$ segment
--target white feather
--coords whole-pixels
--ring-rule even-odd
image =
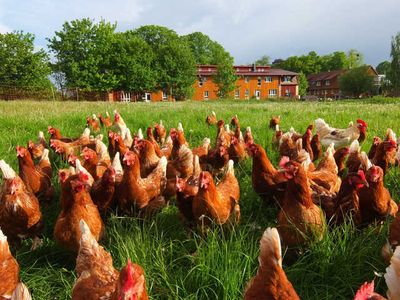
[[[17,176],[15,171],[3,160],[0,160],[0,168],[3,174],[4,179],[13,179]]]

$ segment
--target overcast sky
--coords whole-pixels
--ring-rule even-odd
[[[375,66],[380,62],[389,58],[391,37],[400,30],[400,0],[272,0],[170,0],[115,0],[111,1],[101,0],[0,0],[0,32],[22,30],[36,34],[36,46],[46,47],[46,37],[52,37],[55,31],[61,29],[63,22],[78,18],[89,17],[98,21],[102,18],[118,24],[117,29],[121,31],[138,27],[147,24],[159,24],[173,29],[179,34],[185,34],[197,31],[203,32],[224,46],[235,59],[235,64],[245,64],[250,63],[265,54],[273,59],[305,54],[313,50],[322,55],[339,50],[357,49],[363,53],[367,64]]]

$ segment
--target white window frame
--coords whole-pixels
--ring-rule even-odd
[[[247,83],[249,82],[249,76],[244,76],[244,80],[246,84]]]
[[[162,91],[162,99],[163,101],[168,100],[168,96],[166,91]]]
[[[262,83],[262,81],[261,77],[258,77],[257,80],[257,86],[259,86],[260,87]]]
[[[249,99],[250,91],[251,90],[247,89],[245,91],[245,99]]]
[[[321,86],[321,81],[317,81],[316,84],[316,86],[319,86],[317,87]]]
[[[326,80],[325,82],[325,86],[330,86],[330,80]]]
[[[257,100],[259,100],[261,97],[261,91],[259,90],[255,90],[254,95]]]
[[[204,99],[207,100],[209,99],[209,91],[204,91]]]
[[[235,91],[235,99],[240,99],[240,91],[241,90],[237,89]]]
[[[272,82],[272,76],[266,76],[265,78],[265,82]]]
[[[268,96],[270,98],[277,97],[277,89],[269,89]]]

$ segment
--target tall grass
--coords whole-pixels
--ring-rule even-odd
[[[242,190],[240,199],[242,218],[240,224],[232,230],[215,227],[204,237],[186,231],[179,219],[176,207],[172,204],[151,220],[112,216],[108,221],[106,235],[102,243],[111,253],[116,267],[121,268],[129,257],[145,269],[148,289],[152,299],[240,299],[247,281],[255,274],[258,264],[259,240],[264,228],[276,225],[277,208],[265,205],[253,191],[251,185],[251,161],[247,160],[234,168]],[[166,127],[175,127],[182,121],[187,139],[192,146],[198,146],[204,137],[216,138],[216,128],[205,126],[205,116],[214,110],[218,117],[230,121],[231,116],[237,113],[243,128],[251,126],[256,142],[265,146],[268,154],[276,165],[278,156],[271,146],[272,131],[266,128],[271,115],[282,115],[282,129],[287,130],[292,126],[299,132],[303,132],[309,124],[318,117],[324,118],[331,126],[344,127],[350,122],[362,117],[368,124],[368,137],[362,148],[368,150],[374,135],[383,136],[388,126],[396,132],[400,131],[398,99],[374,99],[366,101],[351,100],[336,102],[262,102],[258,101],[236,102],[232,101],[208,102],[145,103],[125,104],[82,102],[0,102],[0,158],[4,159],[17,169],[16,144],[25,145],[29,139],[35,140],[39,130],[46,131],[49,124],[59,128],[65,136],[78,136],[85,126],[85,116],[118,109],[131,130],[143,129],[162,119]],[[374,272],[383,273],[385,266],[380,256],[380,250],[387,235],[387,221],[383,227],[375,225],[359,231],[350,223],[332,230],[320,241],[301,251],[301,255],[294,261],[284,260],[285,269],[296,290],[303,299],[351,299],[355,291],[363,282],[374,278]],[[52,237],[54,224],[60,208],[57,199],[51,206],[44,209],[45,225],[43,246],[35,251],[30,251],[30,241],[25,241],[20,249],[13,251],[21,267],[21,278],[29,287],[35,299],[69,299],[75,278],[75,257],[56,245]],[[400,182],[398,170],[391,170],[386,177],[386,183],[395,199],[399,200]],[[382,292],[386,289],[384,281],[377,278],[377,289]],[[52,155],[54,169],[63,167],[58,158]],[[59,194],[59,185],[55,177],[53,181]]]

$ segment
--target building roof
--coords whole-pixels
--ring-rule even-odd
[[[281,69],[273,69],[269,66],[232,66],[235,70],[236,75],[241,76],[295,76],[299,74],[297,73]],[[208,75],[212,75],[216,73],[217,69],[216,65],[199,65],[198,67],[197,74],[205,76]]]
[[[311,74],[307,76],[307,80],[310,82],[313,82],[326,80],[330,80],[340,75],[346,71],[344,70],[335,70],[333,71],[323,72],[316,74]]]

